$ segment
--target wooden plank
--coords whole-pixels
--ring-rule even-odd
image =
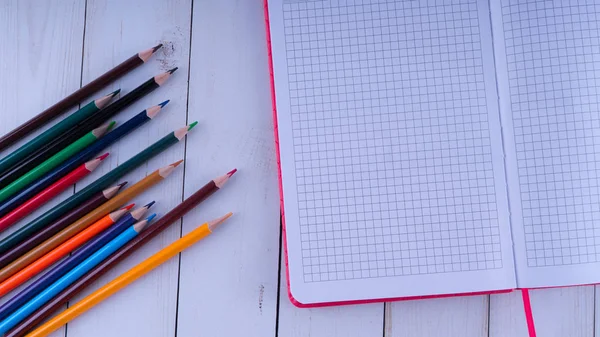
[[[490,296],[490,309],[489,320],[490,322],[489,337],[527,337],[528,333],[521,291],[514,291],[507,294],[498,294]]]
[[[580,287],[574,287],[536,290],[531,290],[530,294],[532,309],[537,335],[545,337],[561,337],[565,336],[576,337],[589,337],[594,336],[594,286],[582,286]]]
[[[275,336],[276,321],[279,239],[279,205],[274,144],[264,20],[261,1],[228,1],[203,1],[194,3],[190,83],[189,120],[199,120],[200,136],[189,140],[187,150],[185,196],[190,195],[207,181],[237,166],[239,172],[225,188],[184,219],[184,234],[205,221],[232,210],[234,216],[210,238],[182,253],[178,318],[178,336]]]
[[[0,80],[0,134],[6,133],[71,93],[80,87],[85,8],[85,0],[62,1],[58,0],[46,2],[9,0],[0,4],[0,45]],[[4,237],[66,198],[72,194],[72,190],[69,189],[7,230],[0,234],[0,238]],[[25,139],[30,139],[53,124],[50,123]],[[60,329],[51,336],[65,336],[65,329]],[[0,153],[3,157],[17,146],[14,146]],[[4,303],[9,297],[0,298],[0,303]],[[71,109],[65,116],[76,109]]]
[[[111,155],[95,175],[104,174],[175,129],[186,125],[187,71],[189,56],[191,8],[190,0],[167,1],[103,0],[88,0],[87,7],[83,80],[87,82],[137,52],[163,41],[165,47],[148,62],[113,85],[111,89],[122,88],[123,92],[128,92],[149,78],[175,65],[181,67],[167,83],[119,114],[115,119],[121,123],[140,111],[167,99],[171,99],[171,103],[155,119],[121,140],[110,148]],[[119,335],[160,336],[172,336],[175,330],[177,295],[178,261],[173,259],[79,318],[68,324],[68,336],[115,336]],[[182,200],[183,168],[179,168],[167,179],[134,200],[139,206],[156,199],[153,211],[164,214]],[[181,225],[175,224],[88,289],[86,294],[125,271],[179,237]],[[125,177],[130,183],[134,183],[156,169],[184,158],[185,144],[180,142]],[[86,179],[80,186],[87,185],[92,179]],[[188,137],[199,137],[197,130]]]
[[[471,296],[396,302],[386,304],[385,337],[417,336],[421,337],[434,336],[440,336],[441,332],[445,336],[478,337],[488,336],[488,296]]]
[[[380,337],[383,335],[384,315],[384,303],[378,303],[332,307],[314,308],[298,308],[294,306],[288,298],[286,285],[287,281],[285,273],[285,265],[281,266],[281,279],[280,292],[278,336],[301,337],[307,336],[316,337]]]

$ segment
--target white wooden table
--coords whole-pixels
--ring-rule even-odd
[[[264,21],[262,0],[69,0],[35,1],[3,0],[0,5],[0,133],[6,132],[136,52],[160,42],[166,45],[152,60],[108,88],[102,93],[121,87],[125,93],[155,74],[177,65],[180,69],[164,88],[160,88],[118,115],[116,119],[120,123],[146,107],[171,98],[171,103],[157,119],[111,147],[109,161],[74,189],[79,189],[174,129],[196,120],[201,124],[182,142],[126,176],[131,183],[160,167],[184,157],[186,165],[167,180],[136,199],[138,205],[156,199],[156,209],[162,215],[212,178],[236,166],[240,171],[226,188],[201,205],[99,281],[88,292],[100,286],[204,221],[232,210],[236,215],[213,236],[188,250],[56,332],[54,336],[343,336],[440,336],[475,337],[526,336],[527,332],[520,293],[316,309],[297,309],[288,300],[281,260],[279,208]],[[593,336],[597,329],[595,287],[588,286],[564,289],[538,290],[531,293],[538,336]],[[69,190],[51,204],[55,204],[74,192]]]

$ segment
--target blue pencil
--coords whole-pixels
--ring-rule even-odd
[[[0,323],[0,335],[4,334],[17,324],[27,317],[40,307],[82,276],[117,250],[139,234],[157,214],[152,214],[147,218],[129,227],[118,236],[102,247],[82,262],[29,301],[14,312]]]
[[[0,217],[5,215],[56,181],[70,172],[78,166],[86,162],[95,156],[101,151],[115,142],[152,119],[157,115],[164,106],[168,104],[169,99],[156,106],[150,107],[134,116],[126,122],[86,148],[82,150],[57,167],[1,203],[0,204]],[[23,172],[15,172],[0,177],[0,183],[13,180],[20,176]]]
[[[76,250],[73,254],[62,261],[28,286],[0,306],[0,320],[5,318],[50,285],[86,259],[96,251],[119,235],[127,228],[139,221],[154,203],[154,201],[145,206],[128,213],[118,220],[117,223],[111,226],[80,248]]]

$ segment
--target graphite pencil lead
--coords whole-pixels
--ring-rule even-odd
[[[178,71],[178,67],[175,67],[167,71],[169,74],[173,74],[177,69]]]

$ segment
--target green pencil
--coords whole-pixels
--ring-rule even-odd
[[[75,194],[21,228],[0,241],[0,255],[24,240],[73,208],[77,206],[86,200],[91,196],[109,186],[118,179],[127,173],[182,139],[198,122],[194,122],[188,126],[179,129],[172,132],[147,148],[122,164],[106,174]]]
[[[95,100],[82,107],[77,111],[34,138],[0,160],[0,174],[5,172],[18,163],[32,154],[49,144],[52,140],[98,111],[108,104],[114,96],[116,96],[120,91],[120,89],[105,96]]]
[[[39,165],[23,175],[5,187],[0,190],[0,203],[27,186],[31,183],[59,165],[63,162],[90,145],[100,138],[114,126],[115,122],[105,124],[89,132],[82,137],[75,141],[65,148]]]

